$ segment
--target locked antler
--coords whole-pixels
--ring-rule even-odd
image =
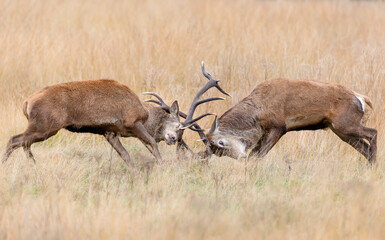
[[[154,103],[158,105],[164,110],[169,113],[170,113],[170,109],[171,109],[157,93],[151,92],[143,92],[143,94],[147,95],[151,95],[157,98],[159,100],[149,99],[144,101],[146,102],[150,102]],[[195,128],[190,127],[191,130],[197,131],[203,141],[207,138],[206,137],[203,133],[203,129],[202,131],[200,127],[196,122],[193,122],[192,125]],[[185,143],[183,139],[178,139],[178,143],[177,148],[178,150],[184,147],[185,148],[194,155],[194,153],[189,146]],[[180,116],[185,119],[186,119],[187,115],[184,113],[180,111],[179,112],[179,116]]]
[[[201,104],[211,101],[220,100],[225,100],[221,97],[215,97],[209,98],[202,100],[198,100],[205,92],[214,87],[224,94],[231,97],[231,95],[222,89],[219,85],[219,80],[214,80],[210,74],[205,71],[204,63],[202,60],[201,66],[203,75],[209,80],[204,87],[200,89],[193,100],[187,115],[180,111],[179,114],[182,118],[185,118],[185,121],[181,125],[180,129],[184,129],[189,128],[194,131],[197,131],[205,145],[207,150],[211,155],[211,151],[208,140],[200,127],[196,122],[206,116],[213,115],[217,115],[213,113],[207,113],[203,114],[199,117],[193,118],[194,113],[197,107]],[[153,99],[145,100],[147,102],[151,102],[159,105],[163,109],[170,112],[170,108],[163,100],[159,95],[153,92],[146,92],[142,94],[153,95],[151,96],[157,97],[158,101]],[[178,147],[180,147],[179,144],[185,145],[185,147],[191,151],[191,150],[183,140],[182,138],[181,141],[178,141]]]

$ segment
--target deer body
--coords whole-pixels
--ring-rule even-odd
[[[375,162],[376,150],[376,139],[377,133],[376,129],[367,128],[361,125],[361,120],[364,114],[365,104],[372,108],[372,104],[368,97],[354,92],[338,84],[299,80],[276,79],[262,82],[244,99],[226,112],[218,119],[214,123],[207,136],[213,146],[213,152],[219,155],[227,155],[234,158],[245,157],[247,149],[252,149],[250,155],[260,157],[264,156],[286,132],[292,131],[324,129],[328,127],[344,141],[352,146],[367,158],[371,162]],[[363,140],[367,140],[369,144]]]
[[[28,128],[24,133],[13,136],[9,141],[3,160],[4,163],[13,151],[19,147],[23,147],[28,157],[34,160],[30,147],[34,142],[43,141],[54,135],[63,128],[73,132],[85,132],[104,135],[108,141],[119,154],[127,164],[131,165],[129,155],[120,142],[119,137],[135,137],[141,140],[153,154],[157,160],[161,159],[156,142],[164,140],[169,144],[175,143],[178,135],[179,120],[178,115],[179,108],[175,101],[171,109],[171,115],[160,108],[152,106],[146,103],[142,103],[134,92],[124,85],[112,80],[92,80],[90,81],[68,82],[47,87],[27,98],[23,105],[23,111],[28,121]],[[161,126],[154,130],[152,125]],[[173,129],[173,132],[164,131]],[[151,118],[151,122],[146,121]]]
[[[66,128],[71,131],[76,132],[88,132],[98,134],[102,134],[106,131],[120,131],[121,136],[130,136],[130,134],[124,126],[128,127],[132,126],[137,121],[145,122],[149,114],[143,106],[137,95],[126,86],[117,82],[110,80],[97,80],[93,81],[85,81],[65,83],[47,87],[27,98],[23,105],[24,113],[29,121],[33,121],[35,127],[39,129],[57,129]]]

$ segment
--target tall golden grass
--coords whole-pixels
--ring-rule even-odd
[[[201,106],[199,111],[222,113],[248,94],[261,81],[272,78],[312,79],[340,83],[373,99],[374,107],[367,125],[378,129],[378,166],[373,169],[367,166],[365,159],[329,131],[288,133],[265,158],[245,164],[226,158],[213,158],[207,166],[194,159],[177,160],[174,147],[160,145],[164,162],[155,166],[147,182],[144,174],[131,180],[123,162],[102,137],[88,134],[74,134],[64,131],[47,141],[32,146],[37,162],[36,166],[27,161],[22,151],[16,151],[5,165],[0,166],[0,239],[303,239],[382,239],[385,235],[385,173],[383,143],[385,108],[384,100],[385,86],[385,3],[353,1],[216,1],[210,0],[180,1],[130,0],[126,1],[76,0],[18,1],[0,0],[0,7],[0,153],[4,152],[9,137],[25,130],[27,122],[21,111],[21,103],[27,96],[48,85],[62,82],[104,78],[116,79],[130,86],[136,92],[157,91],[169,102],[178,98],[182,110],[186,111],[196,92],[206,81],[200,73],[200,61],[205,60],[207,69],[234,98]],[[140,143],[133,139],[125,139],[124,144],[135,161],[152,157]],[[198,151],[202,146],[195,142],[196,135],[188,132],[185,139]],[[201,124],[207,128],[213,119],[204,119]],[[216,90],[210,90],[207,96],[220,96]]]

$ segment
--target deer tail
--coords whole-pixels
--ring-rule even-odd
[[[27,119],[29,120],[29,117],[28,112],[29,111],[28,107],[29,109],[28,102],[27,100],[23,102],[23,112]]]
[[[366,96],[353,91],[355,96],[361,101],[363,100],[371,109],[373,109],[373,105],[372,102],[369,97]],[[364,109],[364,106],[363,107]]]

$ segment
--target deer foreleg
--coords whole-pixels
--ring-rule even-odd
[[[111,132],[107,132],[104,136],[111,145],[118,153],[120,156],[130,168],[131,171],[133,169],[133,165],[131,160],[129,154],[121,143],[118,136],[115,133]]]
[[[140,140],[152,155],[153,153],[152,149],[150,145],[141,140]]]
[[[262,142],[261,146],[259,150],[256,154],[258,158],[261,158],[265,156],[279,140],[282,136],[284,134],[282,130],[280,129],[274,128],[276,129],[272,129],[267,133],[266,140]]]
[[[136,122],[132,128],[131,129],[135,136],[145,143],[145,145],[147,144],[151,147],[152,151],[151,151],[155,158],[158,162],[162,160],[161,157],[157,144],[153,137],[149,134],[141,122]]]
[[[250,157],[248,158],[251,158],[257,155],[259,152],[264,142],[265,138],[265,136],[262,136],[254,147],[251,151],[248,156]]]
[[[179,139],[177,146],[177,150],[178,156],[181,156],[183,154],[184,157],[185,150],[188,150],[194,158],[195,154],[191,149],[182,138],[180,141]]]

